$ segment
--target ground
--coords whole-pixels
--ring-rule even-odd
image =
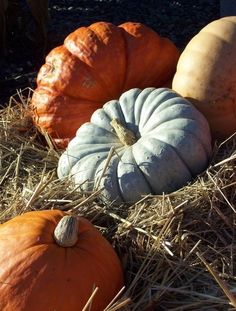
[[[49,9],[51,20],[48,30],[48,44],[46,54],[54,47],[62,44],[65,37],[72,31],[81,26],[86,26],[97,21],[106,21],[111,22],[117,25],[127,21],[141,22],[155,30],[161,35],[167,37],[173,41],[180,50],[184,48],[188,42],[200,29],[213,20],[220,17],[220,0],[198,0],[193,2],[188,0],[181,0],[177,1],[169,0],[144,0],[140,1],[130,0],[69,0],[65,1],[61,0],[51,0],[49,3]],[[35,78],[40,67],[44,62],[44,58],[39,60],[36,56],[37,52],[31,42],[25,38],[24,33],[17,33],[12,36],[10,44],[10,51],[6,60],[0,59],[0,105],[4,104],[8,102],[11,95],[15,94],[17,89],[23,89],[28,86],[34,89],[35,85]]]

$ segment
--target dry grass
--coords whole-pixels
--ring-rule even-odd
[[[29,210],[57,208],[64,210],[70,210],[89,219],[115,247],[124,265],[126,280],[126,286],[117,302],[107,308],[106,311],[125,310],[169,310],[173,311],[188,310],[236,310],[236,255],[235,233],[236,187],[236,135],[215,148],[213,159],[208,169],[192,183],[177,192],[164,196],[148,196],[132,206],[123,206],[103,205],[98,199],[98,194],[81,193],[73,188],[69,181],[60,182],[57,178],[56,171],[57,163],[60,153],[36,131],[27,115],[28,99],[19,94],[10,100],[9,106],[0,112],[0,221],[4,222],[10,218]]]

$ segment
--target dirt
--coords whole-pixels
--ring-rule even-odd
[[[181,51],[193,36],[203,27],[210,22],[220,17],[220,0],[200,0],[196,1],[182,0],[176,1],[168,0],[144,0],[140,1],[128,0],[72,0],[62,1],[51,0],[49,3],[49,11],[51,18],[50,24],[48,28],[48,42],[46,54],[53,48],[62,44],[65,37],[77,28],[83,26],[87,26],[94,22],[101,21],[113,22],[116,26],[127,21],[131,21],[140,22],[150,27],[163,36],[167,37],[173,41]],[[44,62],[44,58],[39,58],[37,48],[34,42],[27,37],[24,33],[17,31],[11,35],[9,46],[9,51],[7,59],[0,59],[0,104],[5,104],[9,101],[9,97],[16,93],[16,91],[28,87],[35,88],[35,81],[39,68]]]

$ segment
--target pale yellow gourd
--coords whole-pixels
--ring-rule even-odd
[[[204,115],[208,120],[214,138],[219,139],[223,139],[236,132],[236,16],[232,16],[219,19],[212,22],[202,29],[188,44],[181,55],[177,67],[177,71],[174,77],[172,87],[174,90],[192,102]]]

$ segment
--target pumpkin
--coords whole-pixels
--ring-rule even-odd
[[[205,26],[188,44],[181,55],[177,67],[177,71],[173,80],[172,88],[190,101],[202,112],[209,122],[213,137],[220,140],[224,139],[236,131],[236,16],[231,16],[218,19]]]
[[[64,148],[75,135],[77,127],[90,120],[91,114],[109,100],[118,98],[125,91],[134,87],[143,88],[150,86],[159,87],[167,84],[173,77],[179,55],[179,51],[171,41],[161,37],[153,30],[139,23],[127,22],[119,26],[104,22],[98,22],[86,27],[80,27],[66,37],[63,45],[53,49],[46,58],[46,62],[41,68],[37,77],[37,87],[32,98],[31,105],[34,122],[42,132],[48,133],[59,148]]]
[[[102,311],[120,290],[123,285],[123,276],[120,262],[111,245],[89,221],[81,217],[70,215],[58,210],[28,212],[12,219],[0,226],[0,309],[7,311],[40,311],[44,310],[73,311],[82,310],[97,286],[98,288],[93,300],[90,310]]]
[[[67,148],[60,157],[57,170],[59,179],[68,178],[83,191],[92,191],[96,189],[102,189],[102,196],[105,201],[122,202],[134,202],[139,200],[143,195],[169,193],[180,188],[207,167],[211,154],[211,138],[208,123],[201,113],[188,101],[173,91],[167,88],[147,88],[143,90],[135,88],[122,94],[119,100],[110,101],[92,114],[91,121],[84,124],[78,129],[76,135],[70,142]]]

